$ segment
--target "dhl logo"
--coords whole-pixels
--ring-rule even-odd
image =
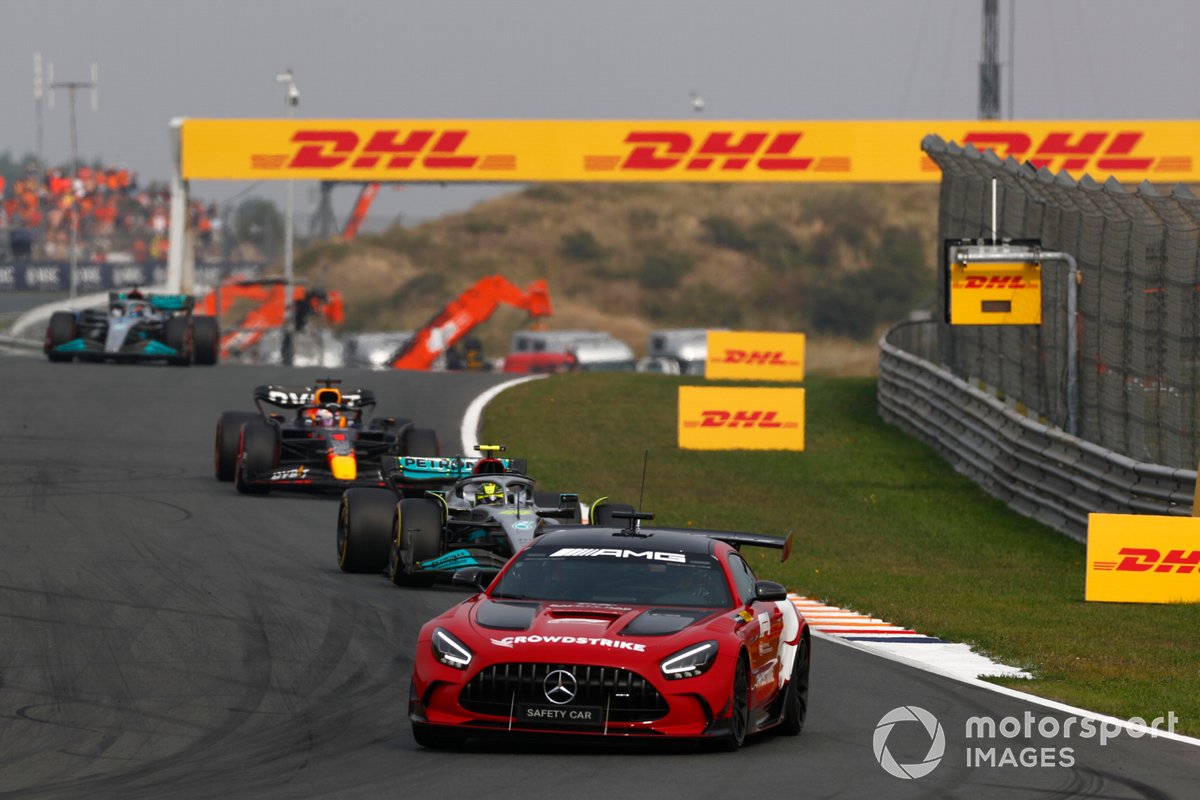
[[[718,361],[719,363],[792,367],[798,366],[800,362],[795,360],[785,360],[783,351],[767,351],[732,349],[726,349],[723,356]]]
[[[1142,131],[1085,131],[1051,131],[1036,143],[1031,135],[1017,131],[973,131],[966,134],[962,143],[974,145],[979,150],[991,149],[1002,159],[1010,156],[1020,161],[1026,161],[1037,168],[1046,167],[1058,171],[1081,172],[1094,165],[1100,172],[1147,171],[1155,164],[1156,158],[1134,155],[1134,151],[1145,135]],[[1185,160],[1190,167],[1190,157],[1161,157],[1158,165],[1164,169],[1177,169]]]
[[[1040,282],[1027,282],[1017,275],[1010,276],[998,275],[986,276],[978,275],[966,277],[964,281],[954,283],[954,288],[977,289],[1033,289],[1040,288]]]
[[[623,144],[633,145],[626,156],[599,155],[584,156],[585,169],[589,171],[667,171],[681,166],[686,171],[744,171],[748,169],[772,172],[804,171],[812,168],[825,171],[850,171],[850,159],[844,155],[817,159],[795,155],[794,150],[805,134],[800,131],[748,131],[740,134],[730,131],[713,131],[700,138],[679,130],[634,130],[627,134]]]
[[[406,132],[398,129],[380,129],[363,138],[353,130],[339,129],[296,130],[289,141],[298,146],[293,154],[255,154],[251,156],[253,167],[261,169],[329,169],[343,167],[365,170],[405,170],[417,164],[429,169],[462,170],[466,169],[511,170],[516,168],[516,155],[479,155],[460,152],[468,135],[466,130],[413,129]]]
[[[1125,557],[1119,561],[1093,561],[1093,569],[1101,571],[1169,573],[1173,571],[1179,574],[1191,574],[1200,564],[1200,550],[1185,551],[1181,550],[1169,550],[1164,557],[1157,549],[1143,548],[1125,548],[1119,549],[1118,554]]]
[[[776,420],[779,412],[760,410],[705,410],[700,412],[700,420],[685,420],[682,425],[689,428],[750,428],[773,429],[793,429],[799,426],[799,422]]]

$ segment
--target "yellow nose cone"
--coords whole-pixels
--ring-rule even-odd
[[[343,456],[335,455],[330,457],[330,467],[334,478],[338,480],[355,480],[357,475],[357,470],[356,459],[351,455],[345,455]]]

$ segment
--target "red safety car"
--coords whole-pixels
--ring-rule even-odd
[[[791,540],[749,533],[640,527],[650,514],[620,511],[616,526],[582,526],[550,530],[534,539],[500,571],[475,566],[456,573],[454,582],[486,588],[424,625],[419,635],[410,695],[410,717],[416,742],[427,747],[455,746],[469,737],[518,734],[707,739],[731,750],[740,746],[748,735],[773,728],[784,734],[799,734],[806,718],[811,633],[781,584],[758,579],[738,549],[744,545],[782,548],[786,559]]]

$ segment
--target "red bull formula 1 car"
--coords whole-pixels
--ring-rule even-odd
[[[376,401],[373,393],[362,388],[344,392],[338,388],[339,379],[319,379],[316,387],[257,386],[253,393],[260,412],[225,411],[217,422],[214,461],[216,479],[234,482],[239,493],[262,494],[277,488],[342,491],[350,487],[385,487],[382,470],[383,458],[409,455],[435,458],[441,451],[436,431],[415,426],[409,419],[371,417]],[[267,411],[265,405],[294,413],[290,417],[283,413]]]
[[[810,631],[781,584],[758,579],[737,548],[748,545],[782,548],[786,559],[791,540],[748,533],[640,527],[639,521],[653,516],[631,511],[612,514],[627,525],[560,527],[539,535],[500,571],[475,566],[457,572],[453,580],[482,590],[424,625],[419,635],[411,685],[409,713],[416,742],[427,747],[449,747],[472,737],[542,734],[557,736],[707,739],[728,750],[738,748],[748,735],[771,729],[790,736],[800,733],[806,718],[810,656]]]

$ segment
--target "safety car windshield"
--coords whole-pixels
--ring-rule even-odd
[[[731,597],[723,572],[714,557],[708,555],[645,551],[636,549],[560,548],[528,550],[515,561],[493,589],[491,596],[497,598],[646,605],[677,605],[708,608],[729,607]]]

